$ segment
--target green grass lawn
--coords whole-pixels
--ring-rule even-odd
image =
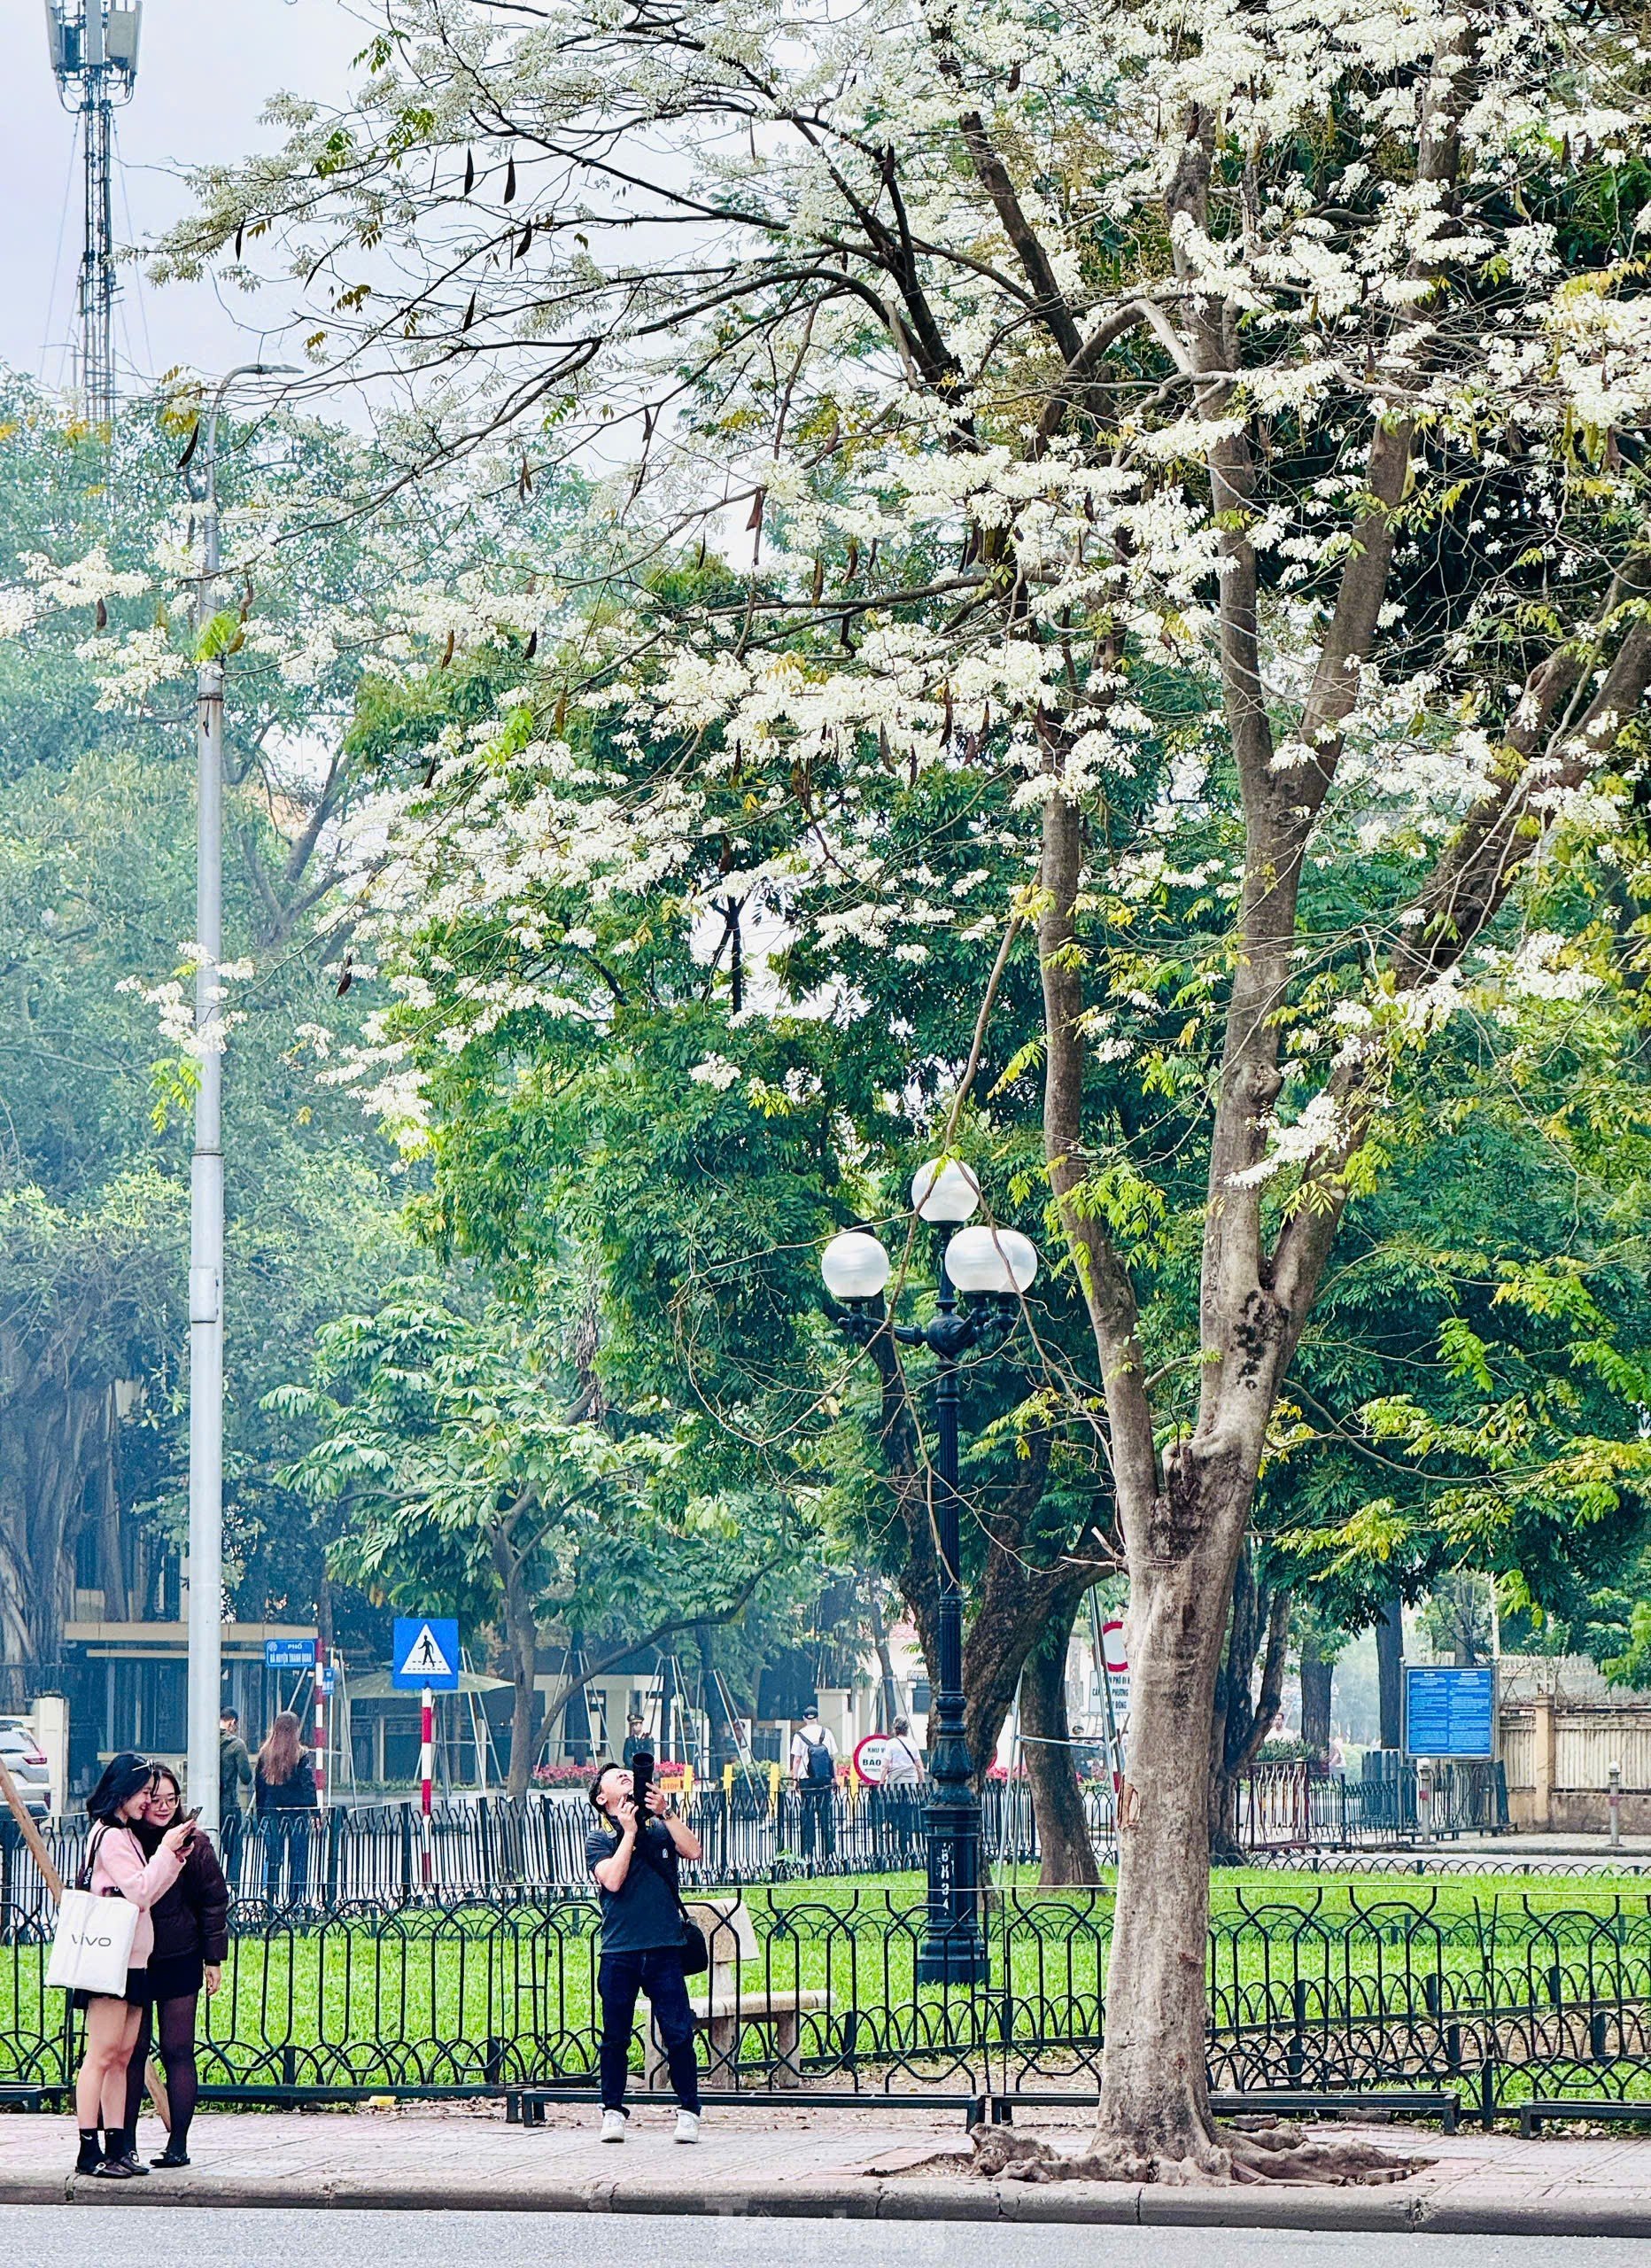
[[[1643,1883],[1581,1877],[1333,1876],[1237,1869],[1213,1878],[1210,1979],[1217,2032],[1237,2051],[1272,2054],[1293,2027],[1324,2035],[1398,2025],[1405,2039],[1431,2038],[1453,2019],[1470,2026],[1488,2004],[1543,2019],[1527,2031],[1531,2060],[1548,2067],[1571,2038],[1548,2019],[1579,2004],[1651,2001],[1651,1892]],[[220,1999],[203,2012],[203,2078],[305,2085],[472,2084],[487,2078],[584,2077],[594,2072],[595,1907],[576,1899],[548,1906],[338,1916],[319,1929],[236,1938]],[[743,1892],[765,1951],[740,1980],[749,2004],[795,1989],[822,1998],[804,2019],[802,2052],[811,2078],[848,2084],[856,2067],[935,2084],[1031,2066],[1050,2078],[1093,2066],[1112,1903],[1111,1890],[1039,1892],[1030,1876],[1001,1879],[988,1907],[992,1982],[982,1992],[914,1987],[914,1955],[923,1930],[923,1882],[917,1875],[767,1884]],[[0,1949],[0,2078],[58,2078],[63,2063],[62,1996],[43,1988],[43,1948]],[[768,2033],[751,2023],[740,2054],[759,2077]],[[1619,2075],[1638,2093],[1638,2069]]]

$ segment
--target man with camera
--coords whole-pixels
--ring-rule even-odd
[[[637,1998],[645,1992],[652,2007],[678,2104],[674,2140],[689,2144],[699,2140],[700,2105],[694,2024],[684,1967],[687,1927],[677,1884],[680,1860],[698,1861],[701,1845],[686,1824],[670,1812],[666,1797],[654,1782],[652,1753],[639,1750],[629,1768],[609,1763],[598,1771],[589,1798],[601,1821],[586,1835],[586,1858],[597,1884],[601,1912],[601,1948],[597,1983],[602,2021],[600,2055],[603,2142],[623,2143],[628,2121],[625,2100]]]

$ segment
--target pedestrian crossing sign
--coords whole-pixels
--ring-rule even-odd
[[[396,1618],[393,1633],[391,1682],[396,1689],[415,1690],[428,1687],[434,1690],[457,1691],[460,1684],[460,1653],[459,1627],[456,1619],[417,1616]]]

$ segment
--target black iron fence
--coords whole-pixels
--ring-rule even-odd
[[[1506,1832],[1508,1822],[1505,1775],[1500,1762],[1442,1762],[1423,1766],[1390,1751],[1371,1751],[1361,1777],[1324,1773],[1303,1763],[1262,1764],[1240,1779],[1237,1792],[1237,1832],[1241,1848],[1254,1852],[1302,1848],[1368,1849],[1417,1841],[1448,1841],[1464,1835]]]
[[[233,1817],[225,1825],[220,1852],[236,1901],[254,1919],[370,1904],[387,1906],[518,1893],[579,1892],[589,1887],[585,1841],[593,1816],[582,1794],[508,1799],[483,1798],[436,1805],[427,1821],[411,1803]],[[762,1790],[697,1790],[683,1808],[705,1852],[702,1861],[682,1870],[685,1884],[754,1884],[802,1877],[898,1873],[924,1867],[924,1805],[920,1792],[872,1790],[851,1799],[837,1789],[818,1798],[784,1786],[772,1802]],[[982,1803],[987,1849],[994,1862],[1016,1865],[1036,1857],[1030,1800],[1023,1785],[993,1783]],[[0,1814],[0,1905],[36,1918],[49,1913],[51,1900],[28,1849]],[[43,1839],[62,1879],[73,1883],[84,1860],[89,1824],[83,1816],[48,1824]]]
[[[511,1801],[484,1798],[438,1804],[427,1823],[412,1804],[330,1807],[327,1812],[233,1817],[225,1826],[221,1856],[237,1901],[271,1915],[371,1902],[391,1905],[521,1891],[582,1891],[588,1882],[584,1842],[592,1814],[576,1792]],[[684,1872],[690,1884],[751,1884],[802,1878],[895,1874],[924,1868],[924,1798],[920,1790],[805,1791],[737,1784],[732,1790],[698,1789],[684,1808],[705,1850],[702,1863]],[[1376,1850],[1415,1840],[1424,1826],[1438,1838],[1498,1823],[1499,1767],[1457,1767],[1440,1772],[1419,1821],[1414,1767],[1377,1785],[1309,1774],[1305,1765],[1262,1766],[1239,1785],[1239,1842],[1247,1854]],[[996,1869],[1036,1864],[1040,1849],[1027,1783],[989,1780],[982,1791],[982,1839],[987,1861]],[[0,1815],[0,1905],[43,1915],[50,1903],[32,1859],[6,1819]],[[1113,1857],[1115,1825],[1110,1784],[1089,1783],[1084,1794],[1092,1841],[1103,1861]],[[45,1837],[63,1879],[73,1881],[85,1852],[84,1817],[51,1824]]]
[[[1651,2096],[1651,1896],[1500,1899],[1428,1886],[1359,1891],[1337,1884],[1303,1902],[1240,1894],[1220,1901],[1207,1953],[1209,2073],[1217,2088],[1354,2090],[1403,2084],[1447,2088],[1488,2119],[1538,2095]],[[723,1895],[730,1921],[713,1940],[717,2015],[701,2028],[707,2083],[733,2091],[989,2092],[1083,2089],[1098,2082],[1112,1901],[1105,1891],[993,1891],[986,1903],[989,1980],[977,1988],[917,1984],[914,1955],[925,1926],[920,1902],[876,1888],[824,1881]],[[597,1915],[589,1899],[522,1898],[481,1904],[346,1907],[305,1923],[238,1913],[221,1994],[202,2006],[201,2077],[210,2089],[291,2098],[305,2090],[494,2092],[515,2084],[577,2086],[595,2082]],[[73,2075],[78,2044],[63,1995],[44,1987],[45,1930],[37,1918],[0,1913],[0,2081],[61,2091]]]

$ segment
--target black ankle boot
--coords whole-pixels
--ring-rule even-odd
[[[104,2158],[97,2171],[105,2178],[121,2178],[147,2177],[148,2170],[136,2155],[136,2131],[120,2127],[106,2129]]]
[[[79,2130],[79,2149],[74,2171],[79,2174],[89,2174],[96,2171],[101,2161],[102,2155],[100,2132],[97,2128]]]

